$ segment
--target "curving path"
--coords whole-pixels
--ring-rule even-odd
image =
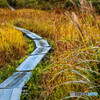
[[[37,65],[42,59],[45,55],[51,48],[47,41],[45,40],[41,37],[37,35],[36,34],[29,31],[25,29],[17,27],[14,27],[17,29],[21,31],[28,37],[33,40],[34,40],[34,41],[36,45],[36,49],[23,61],[25,62],[22,62],[16,70],[16,72],[2,83],[0,85],[0,100],[20,100],[20,96],[21,96],[22,89],[25,84],[31,77],[32,72],[31,72]],[[14,7],[13,9],[9,4],[8,6],[9,8],[14,11]]]

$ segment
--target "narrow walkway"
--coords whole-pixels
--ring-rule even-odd
[[[14,27],[17,29],[21,31],[28,37],[33,40],[34,40],[35,44],[36,44],[36,48],[29,56],[29,58],[28,56],[20,66],[19,64],[19,66],[16,70],[16,72],[2,83],[0,85],[0,100],[20,100],[20,96],[21,96],[22,89],[25,84],[31,77],[32,72],[31,72],[37,65],[42,59],[45,55],[51,48],[47,41],[46,41],[41,37],[37,35],[36,34],[29,31],[25,29],[17,27]],[[12,10],[14,11],[14,7],[13,9],[10,5],[8,7]]]

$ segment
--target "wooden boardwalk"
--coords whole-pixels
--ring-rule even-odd
[[[36,47],[36,49],[21,63],[23,64],[20,64],[16,70],[17,71],[2,83],[0,85],[0,100],[20,100],[20,96],[21,96],[22,89],[25,84],[31,77],[32,72],[31,72],[37,65],[42,59],[45,55],[51,48],[47,41],[45,40],[41,37],[36,34],[29,31],[25,29],[18,27],[14,27],[17,29],[21,31],[28,37],[33,40],[34,40]],[[13,9],[10,5],[9,7],[10,9],[14,11],[14,7]]]

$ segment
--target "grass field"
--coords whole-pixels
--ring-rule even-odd
[[[54,52],[49,55],[48,59],[44,59],[44,61],[39,64],[33,71],[32,77],[31,79],[27,84],[29,87],[29,92],[28,96],[22,95],[22,100],[26,97],[27,100],[59,100],[61,99],[69,96],[71,91],[80,92],[96,92],[100,93],[100,17],[86,1],[83,5],[82,3],[79,10],[75,4],[74,6],[74,10],[69,12],[67,10],[57,9],[51,12],[39,10],[29,9],[22,9],[14,11],[10,11],[9,9],[0,9],[0,19],[1,27],[0,32],[5,35],[3,36],[7,41],[8,42],[4,42],[6,48],[5,51],[6,53],[9,46],[6,44],[9,43],[10,40],[12,49],[14,44],[16,48],[14,52],[17,50],[18,52],[15,53],[15,59],[17,53],[22,54],[26,54],[22,51],[27,50],[23,48],[25,48],[27,44],[22,35],[21,32],[18,31],[10,27],[14,25],[25,28],[36,33],[46,39],[50,42],[50,44],[54,50]],[[73,98],[68,98],[68,100],[85,100],[83,99],[90,100],[99,100],[100,96],[100,94],[96,97],[97,96],[91,97],[87,96],[82,98],[83,97]],[[16,38],[14,42],[13,41],[12,37],[16,32]],[[6,37],[6,32],[8,35],[9,33],[11,38]],[[0,45],[3,49],[4,45]],[[11,31],[10,34],[7,30]],[[12,54],[11,47],[10,49],[10,50]],[[21,37],[17,39],[17,37]],[[3,42],[3,38],[1,38]],[[9,51],[8,54],[10,55]],[[7,25],[5,24],[8,23]]]

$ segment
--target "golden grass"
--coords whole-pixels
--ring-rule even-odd
[[[24,53],[25,52],[24,49],[25,44],[26,44],[23,36],[21,32],[16,30],[13,28],[5,26],[1,26],[0,29],[0,66],[5,66],[5,64],[9,62],[10,63],[11,62],[15,59],[19,59]]]
[[[1,23],[9,22],[8,21],[12,24],[19,26],[34,32],[44,37],[54,45],[52,46],[56,49],[55,50],[54,54],[51,54],[51,56],[50,65],[45,68],[42,72],[41,84],[40,84],[43,88],[43,89],[40,93],[39,97],[44,99],[51,100],[58,100],[65,97],[69,95],[71,91],[80,92],[84,92],[89,91],[87,92],[95,91],[99,92],[100,90],[99,88],[95,88],[95,87],[99,87],[100,81],[99,82],[100,78],[99,75],[100,75],[99,71],[100,63],[100,29],[100,22],[97,17],[97,15],[95,15],[95,19],[92,12],[92,14],[86,10],[87,11],[81,13],[79,12],[71,13],[73,12],[67,13],[69,12],[65,11],[62,13],[58,14],[55,12],[51,12],[51,13],[39,10],[31,10],[27,9],[17,10],[14,12],[7,10],[0,9],[1,13],[1,16],[3,16],[3,21],[0,17]],[[92,97],[92,99],[96,100],[99,97]],[[88,97],[84,97],[88,100],[90,98]],[[35,93],[31,95],[34,95],[38,97]],[[33,93],[34,89],[30,91]],[[78,13],[79,15],[76,14]]]

